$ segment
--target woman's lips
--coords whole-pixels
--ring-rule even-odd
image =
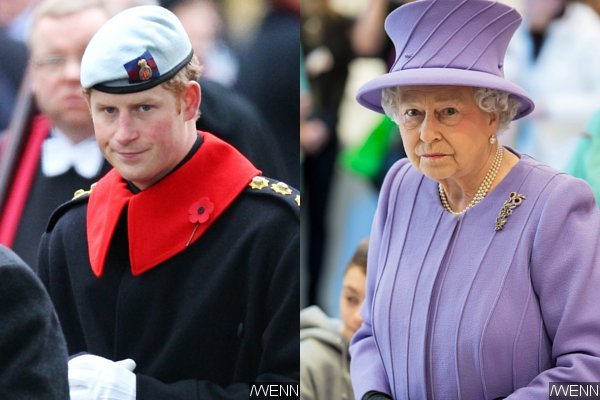
[[[439,159],[446,156],[446,154],[440,153],[426,153],[428,154],[423,154],[422,157],[433,160],[434,159]]]

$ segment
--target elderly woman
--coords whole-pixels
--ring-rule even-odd
[[[600,382],[600,216],[590,188],[582,181],[556,171],[498,143],[497,135],[510,121],[530,114],[534,105],[523,90],[503,78],[502,61],[511,35],[522,20],[516,11],[500,3],[482,0],[423,0],[398,8],[386,19],[386,30],[396,46],[397,60],[389,73],[366,84],[359,92],[358,101],[370,109],[388,114],[399,126],[408,159],[398,161],[386,176],[371,234],[366,296],[362,311],[364,323],[354,337],[350,348],[352,381],[357,399],[548,399],[550,382]]]

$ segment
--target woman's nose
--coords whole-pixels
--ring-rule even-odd
[[[428,111],[425,115],[421,123],[420,128],[420,137],[422,141],[426,143],[430,143],[440,138],[439,126],[439,122],[436,117],[434,113]]]

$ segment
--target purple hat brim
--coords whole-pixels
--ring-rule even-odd
[[[514,120],[521,118],[531,113],[535,106],[533,102],[521,87],[501,77],[480,71],[446,68],[421,68],[402,70],[388,73],[373,79],[362,86],[358,91],[356,98],[359,104],[367,108],[380,113],[384,113],[381,104],[381,93],[384,88],[399,86],[425,85],[430,86],[435,85],[464,86],[488,88],[504,91],[515,97],[522,105]]]

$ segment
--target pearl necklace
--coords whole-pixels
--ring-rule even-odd
[[[487,194],[499,170],[503,157],[503,148],[501,145],[497,145],[496,153],[491,166],[474,196],[468,205],[463,210],[456,212],[450,206],[444,189],[442,185],[438,184],[440,198],[444,209],[454,215],[461,215],[481,201]]]

